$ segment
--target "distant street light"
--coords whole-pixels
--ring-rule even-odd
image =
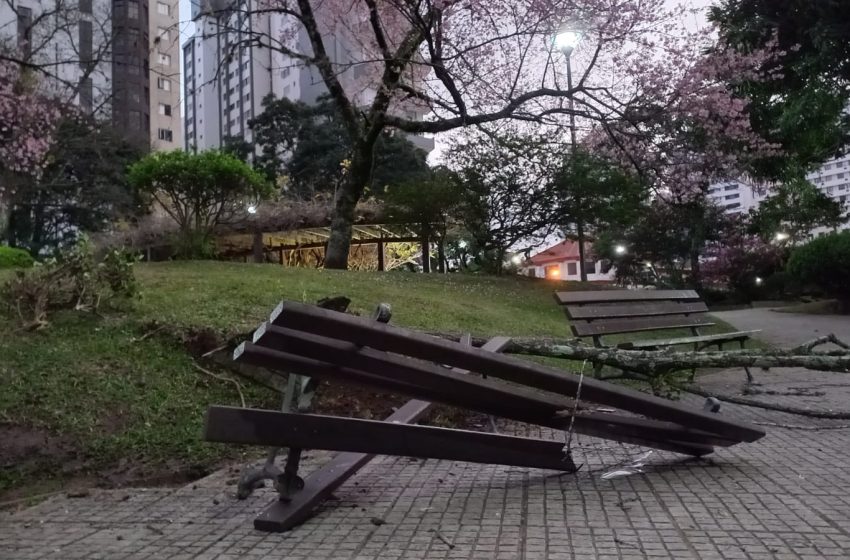
[[[523,260],[521,255],[514,255],[511,260],[514,265],[519,265],[522,263],[522,259]]]
[[[625,245],[619,244],[614,247],[614,251],[616,255],[621,256],[627,254],[627,249]]]
[[[763,284],[763,279],[760,277],[756,277],[755,279],[755,283],[758,287],[759,286]]]
[[[779,242],[785,241],[789,239],[791,235],[785,232],[777,232],[775,235],[775,240]]]
[[[249,205],[247,208],[247,212],[250,214],[256,214],[257,212],[257,207],[254,205]]]

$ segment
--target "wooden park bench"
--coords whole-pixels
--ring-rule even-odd
[[[457,343],[369,319],[295,302],[283,302],[255,332],[252,341],[241,344],[233,355],[237,362],[265,368],[272,373],[357,384],[414,398],[383,421],[338,417],[299,412],[213,406],[207,412],[204,434],[208,441],[288,448],[286,464],[274,481],[281,496],[254,521],[257,530],[285,531],[311,517],[313,509],[376,454],[508,465],[573,472],[577,470],[568,447],[559,441],[438,427],[414,425],[434,402],[551,428],[695,456],[710,454],[715,447],[759,440],[765,431],[691,406],[499,353],[511,342],[506,337],[493,338],[480,348],[470,346],[468,335]],[[303,479],[297,474],[303,449],[340,451],[333,460]],[[587,403],[628,411],[626,415],[594,410]],[[580,393],[581,407],[574,398]]]
[[[707,316],[708,308],[694,290],[598,290],[593,291],[555,292],[556,301],[564,307],[573,334],[580,338],[592,338],[595,347],[605,347],[603,336],[641,332],[686,329],[692,332],[690,336],[670,338],[650,338],[616,343],[615,348],[630,350],[651,350],[680,345],[692,345],[696,352],[715,345],[722,350],[724,343],[739,343],[742,350],[749,338],[758,331],[739,331],[716,334],[701,334],[699,328],[714,326],[715,322]],[[748,378],[751,379],[750,370],[745,368]],[[597,373],[602,365],[596,365]]]

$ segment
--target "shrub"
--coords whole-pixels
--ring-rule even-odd
[[[808,243],[793,250],[787,264],[788,275],[805,286],[811,286],[821,291],[827,296],[836,298],[844,312],[850,312],[850,257],[850,230],[816,238]]]
[[[32,266],[34,262],[34,260],[30,254],[25,250],[6,246],[0,246],[0,269],[17,268],[28,268]]]
[[[273,188],[262,175],[232,155],[217,151],[207,151],[195,154],[177,150],[170,152],[158,152],[152,153],[130,167],[128,174],[129,183],[145,195],[153,199],[168,216],[177,224],[179,233],[175,245],[178,258],[206,258],[213,255],[212,234],[216,226],[243,212],[249,203],[253,203],[271,194]]]
[[[0,300],[6,303],[18,316],[23,327],[28,330],[41,328],[47,325],[49,312],[60,309],[95,311],[103,304],[119,298],[128,298],[136,295],[137,289],[133,268],[136,258],[121,250],[111,250],[100,260],[96,259],[88,238],[83,238],[76,246],[54,258],[48,259],[29,270],[21,270],[0,289]]]

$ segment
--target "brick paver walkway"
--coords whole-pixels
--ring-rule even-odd
[[[768,426],[769,435],[759,442],[721,450],[705,461],[690,460],[665,452],[653,452],[645,473],[604,481],[599,475],[644,450],[579,436],[576,458],[585,465],[577,475],[557,475],[547,471],[442,461],[380,457],[337,492],[338,500],[327,504],[316,518],[287,534],[264,534],[252,529],[252,519],[274,496],[266,489],[242,502],[233,498],[233,472],[224,471],[184,488],[98,491],[85,498],[58,497],[33,508],[12,514],[0,512],[0,559],[140,558],[275,559],[574,559],[669,558],[678,559],[799,559],[850,558],[850,429],[797,430]],[[850,410],[850,380],[841,375],[786,370],[758,377],[771,392],[799,392],[803,387],[810,396],[759,396],[810,407]],[[817,420],[724,405],[722,414],[764,422],[834,428],[850,421]],[[738,371],[713,374],[705,385],[717,391],[736,392],[744,375]],[[504,430],[560,438],[552,431],[505,424]],[[372,518],[381,518],[386,524],[374,525]]]

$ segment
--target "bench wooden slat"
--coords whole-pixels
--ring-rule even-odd
[[[579,386],[579,377],[557,369],[521,359],[464,347],[459,344],[394,326],[376,323],[365,319],[323,309],[297,302],[284,301],[273,312],[270,319],[272,324],[318,334],[393,353],[444,364],[501,378],[521,384],[568,396],[574,396]],[[718,415],[696,410],[689,406],[625,387],[585,377],[581,389],[582,400],[595,402],[714,433],[732,439],[755,441],[766,435],[764,430],[748,424],[730,420]]]
[[[460,374],[424,362],[400,356],[382,353],[373,349],[350,347],[347,351],[338,340],[326,339],[327,345],[317,345],[322,337],[271,326],[260,339],[260,345],[245,343],[240,345],[236,361],[270,369],[290,372],[326,380],[360,383],[380,389],[387,389],[387,382],[403,382],[407,389],[394,388],[399,393],[417,395],[432,401],[528,423],[564,430],[570,419],[558,413],[572,409],[573,402],[550,394]],[[663,442],[673,440],[683,443],[728,446],[741,441],[722,437],[702,430],[687,429],[679,425],[655,420],[582,412],[575,420],[574,428],[577,433],[683,453],[683,448],[666,446]],[[296,351],[304,356],[281,351],[274,348]],[[375,373],[367,374],[351,368],[355,367]],[[434,382],[424,382],[430,377],[434,377]]]
[[[555,297],[559,304],[577,304],[623,302],[654,301],[664,300],[687,301],[699,301],[699,295],[693,290],[600,290],[596,291],[556,292]]]
[[[592,321],[578,320],[572,322],[571,327],[575,336],[597,336],[624,333],[697,327],[707,327],[716,324],[705,316],[658,316],[656,317],[645,317],[596,320]]]
[[[708,311],[707,306],[702,302],[681,303],[670,301],[666,302],[646,302],[603,305],[569,305],[565,307],[569,319],[592,319],[638,317],[704,313]]]
[[[563,442],[436,427],[319,415],[282,412],[222,406],[211,406],[206,413],[204,436],[206,440],[215,442],[325,450],[452,460],[558,470],[575,472],[575,464],[562,452]],[[704,448],[711,453],[712,447],[693,444],[694,448]]]
[[[754,334],[761,332],[760,330],[754,330],[752,331],[740,331],[708,335],[685,337],[673,339],[647,340],[643,340],[621,343],[617,345],[617,348],[626,349],[645,348],[649,348],[671,346],[683,344],[689,344],[719,341],[732,341],[745,340],[749,338]]]

